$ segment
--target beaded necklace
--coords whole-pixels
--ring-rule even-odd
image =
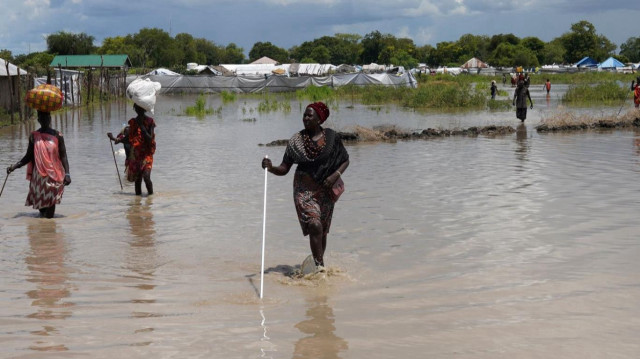
[[[326,138],[324,129],[322,129],[322,135],[318,141],[318,142],[312,140],[305,130],[303,137],[303,142],[305,151],[310,159],[314,159],[321,153],[324,148],[326,144]],[[320,140],[323,140],[321,145],[319,145]]]

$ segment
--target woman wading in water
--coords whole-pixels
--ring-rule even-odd
[[[126,165],[126,169],[127,179],[131,182],[135,182],[135,192],[137,196],[142,194],[141,184],[143,179],[149,195],[153,195],[153,185],[150,176],[153,163],[153,157],[156,148],[155,135],[154,130],[156,126],[153,118],[146,116],[146,110],[134,103],[134,109],[138,116],[130,119],[128,123],[129,130],[128,133],[128,142],[131,148]]]
[[[27,178],[30,182],[29,190],[25,205],[39,210],[41,217],[53,218],[56,204],[60,203],[64,191],[64,187],[70,184],[71,180],[64,139],[61,133],[51,128],[51,116],[49,112],[37,111],[40,128],[30,134],[27,152],[19,162],[7,168],[7,173],[11,173],[16,169],[28,164]]]
[[[328,118],[330,112],[327,106],[321,102],[316,102],[308,105],[303,116],[304,129],[297,133],[289,140],[282,162],[279,166],[274,167],[270,159],[266,158],[262,160],[262,168],[266,168],[270,172],[278,176],[283,176],[287,174],[293,164],[297,164],[293,184],[293,191],[294,203],[303,234],[309,236],[311,251],[316,265],[320,271],[324,270],[324,255],[334,207],[334,201],[332,188],[347,168],[349,164],[349,156],[338,133],[328,128],[324,128],[320,125]]]

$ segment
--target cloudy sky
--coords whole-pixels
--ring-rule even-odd
[[[637,29],[640,22],[640,3],[636,0],[524,0],[518,1],[498,0],[233,0],[43,0],[0,0],[0,49],[9,49],[14,55],[46,50],[45,35],[61,31],[79,33],[83,32],[94,37],[96,46],[105,38],[137,33],[142,27],[162,28],[173,36],[182,32],[207,39],[224,46],[232,42],[243,48],[247,55],[254,43],[268,41],[284,49],[326,35],[333,35],[338,32],[365,35],[375,30],[396,36],[412,38],[417,45],[436,44],[442,41],[456,41],[462,34],[489,35],[512,33],[519,37],[535,36],[547,42],[569,31],[571,24],[584,19],[594,24],[597,32],[604,35],[619,46],[630,37],[639,36]]]

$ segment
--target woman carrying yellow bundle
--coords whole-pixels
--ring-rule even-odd
[[[62,105],[62,94],[57,87],[50,85],[41,85],[28,92],[26,102],[38,111],[38,121],[42,127],[30,134],[27,152],[21,160],[7,168],[7,174],[27,164],[27,178],[30,182],[29,190],[25,205],[39,210],[42,217],[53,218],[56,204],[60,203],[64,191],[64,187],[70,184],[71,180],[64,138],[60,132],[51,128],[51,116],[50,112],[59,109]]]

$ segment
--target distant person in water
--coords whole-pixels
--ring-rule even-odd
[[[497,86],[495,80],[492,80],[491,83],[491,89],[490,87],[491,93],[491,99],[494,101],[497,93]]]
[[[546,81],[544,85],[544,89],[545,89],[548,95],[550,93],[551,85],[551,84],[549,79],[546,79]]]
[[[533,103],[530,94],[529,89],[525,86],[524,81],[520,80],[517,85],[517,87],[514,93],[513,104],[516,108],[516,114],[517,118],[524,122],[526,118],[527,112],[527,105],[526,100],[528,97],[530,104],[530,108],[533,109]]]
[[[506,74],[503,73],[502,78],[502,82],[504,87],[506,84]]]
[[[131,144],[129,140],[129,125],[127,124],[120,132],[116,138],[111,132],[107,133],[107,137],[116,144],[122,143],[124,147],[125,153],[125,173],[127,173],[128,164],[131,151]]]
[[[335,203],[335,199],[332,195],[332,187],[339,180],[349,164],[349,156],[338,133],[330,129],[321,126],[329,116],[329,109],[323,102],[317,102],[308,105],[304,111],[303,120],[304,129],[296,133],[289,141],[283,157],[282,163],[275,168],[269,158],[262,159],[262,168],[278,176],[285,176],[289,171],[293,164],[297,164],[293,182],[293,189],[294,203],[304,237],[309,234],[311,252],[318,270],[322,271],[324,267],[324,256]]]
[[[633,91],[634,97],[634,104],[635,108],[640,108],[640,77],[637,77],[636,81],[632,80],[631,85],[631,90]]]
[[[131,147],[130,153],[127,157],[127,165],[126,172],[128,181],[135,183],[135,191],[136,195],[142,195],[141,183],[144,180],[147,191],[149,195],[153,194],[153,185],[150,176],[153,163],[153,157],[156,148],[155,133],[155,129],[156,125],[153,118],[146,116],[146,110],[134,103],[134,109],[137,115],[135,118],[131,118],[128,123],[129,127],[128,141]]]
[[[54,217],[56,205],[60,203],[65,187],[71,184],[67,155],[63,135],[58,131],[51,128],[51,116],[49,112],[38,111],[37,116],[41,127],[37,130],[32,132],[29,137],[29,144],[25,156],[15,164],[7,167],[7,175],[23,165],[28,165],[26,177],[30,182],[28,195],[25,204],[39,210],[41,217],[50,218]]]

